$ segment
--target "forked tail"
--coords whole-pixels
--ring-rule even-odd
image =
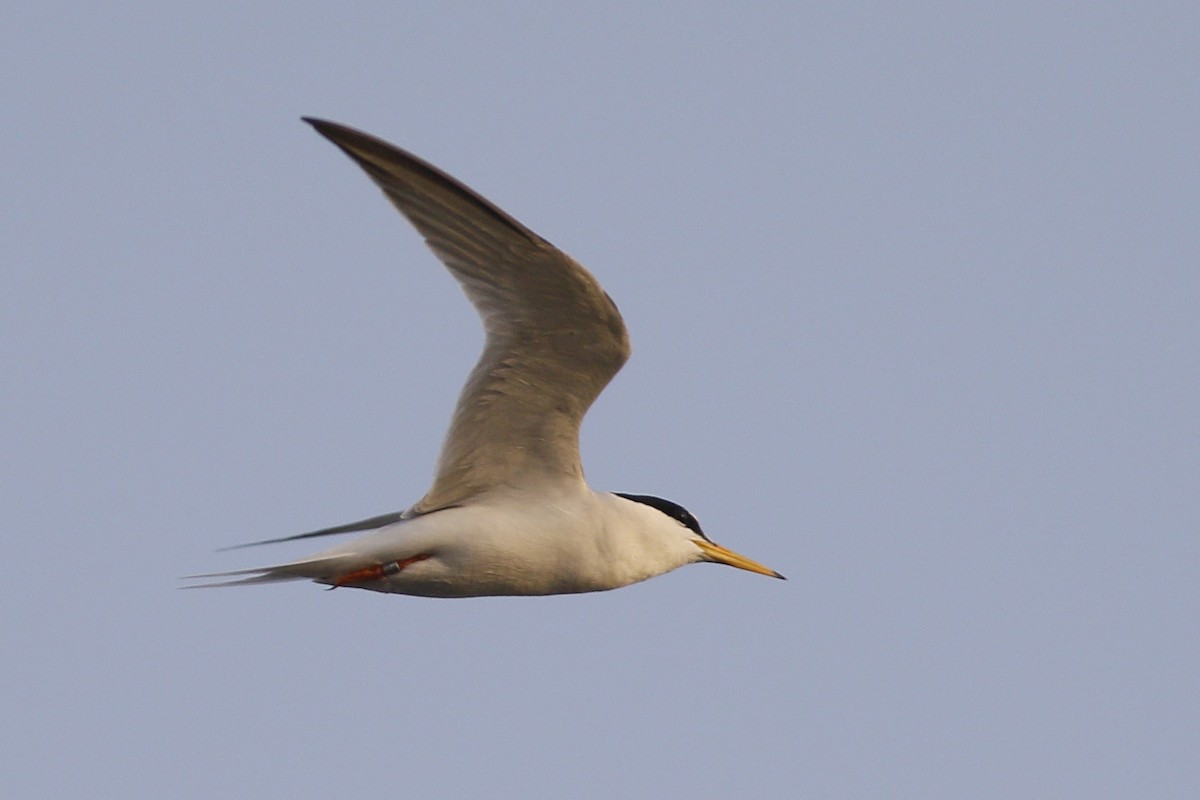
[[[214,578],[235,578],[231,580],[208,581],[181,587],[185,589],[208,588],[302,580],[314,580],[323,582],[336,580],[336,576],[346,573],[358,565],[360,558],[353,554],[340,554],[304,559],[273,566],[185,576],[182,580],[200,580]]]

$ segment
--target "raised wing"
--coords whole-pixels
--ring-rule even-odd
[[[439,458],[434,486],[409,513],[423,513],[457,504],[499,485],[515,487],[583,478],[578,447],[579,426],[588,408],[629,357],[628,334],[616,306],[589,271],[466,186],[431,165],[390,144],[350,128],[322,120],[304,119],[359,164],[412,224],[455,277],[482,318],[486,334],[485,350],[463,389]]]

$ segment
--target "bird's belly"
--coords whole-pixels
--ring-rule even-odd
[[[415,563],[366,587],[379,591],[441,598],[487,596],[542,595],[607,590],[623,584],[608,574],[604,560],[576,532],[563,536],[548,537],[537,543],[523,538],[481,535],[459,544],[439,547],[428,559]]]
[[[376,591],[434,597],[463,597],[505,595],[540,595],[597,591],[615,588],[649,576],[629,569],[629,558],[607,528],[602,510],[590,494],[529,502],[481,503],[439,511],[405,521],[358,544],[354,550],[386,568],[381,578],[354,585]],[[402,569],[392,565],[404,562]]]

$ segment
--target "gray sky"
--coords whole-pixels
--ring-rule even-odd
[[[10,797],[909,798],[1192,797],[1199,780],[1197,600],[1200,512],[1198,21],[1188,4],[830,4],[822,11],[791,4],[595,4],[569,11],[546,4],[216,4],[149,8],[24,3],[6,11],[0,42],[5,127],[0,218],[0,503],[4,514],[0,773]],[[689,506],[716,540],[788,574],[789,583],[703,565],[613,593],[553,598],[438,601],[296,585],[179,593],[176,576],[274,562],[308,552],[304,546],[216,554],[219,546],[306,530],[405,507],[424,492],[452,403],[482,341],[477,319],[451,279],[357,167],[297,119],[304,113],[344,122],[397,142],[459,177],[590,267],[624,310],[636,352],[584,425],[584,463],[596,488],[663,495]]]

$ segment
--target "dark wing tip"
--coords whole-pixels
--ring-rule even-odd
[[[356,134],[360,136],[366,136],[366,135],[352,128],[331,121],[316,117],[308,116],[302,116],[301,120],[315,128],[320,133],[328,138],[332,139],[339,134]]]
[[[314,117],[300,117],[358,164],[389,195],[395,187],[392,183],[402,174],[417,175],[499,223],[521,237],[539,245],[554,247],[467,185],[430,163],[407,151],[382,139],[348,126]],[[402,206],[402,213],[409,214]]]
[[[317,132],[336,145],[357,161],[362,162],[361,157],[354,152],[354,148],[378,154],[399,152],[403,156],[417,160],[411,155],[383,140],[352,127],[320,118],[304,116],[300,119],[312,126]]]
[[[217,549],[217,552],[222,552],[270,544],[274,544],[320,537],[356,532],[373,530],[403,521],[405,517],[405,511],[389,513],[350,523],[325,528],[305,533],[233,545]]]

